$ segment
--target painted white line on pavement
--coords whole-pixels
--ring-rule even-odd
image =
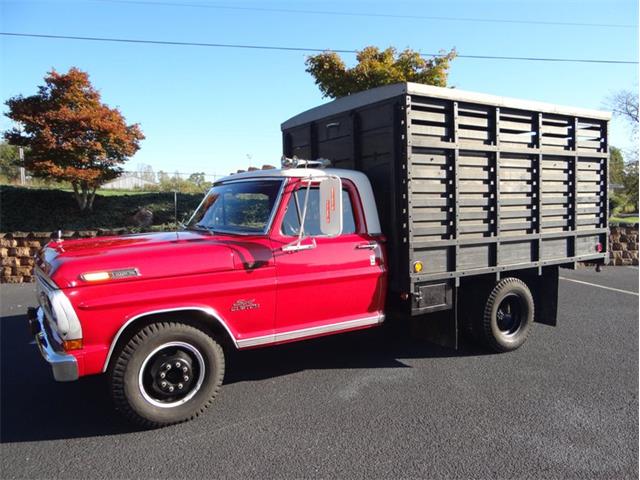
[[[639,293],[620,289],[605,286],[597,284],[582,281],[568,278],[564,277],[558,277],[562,280],[564,280],[581,284],[583,284],[604,289],[618,292],[632,295],[637,296],[639,296]]]

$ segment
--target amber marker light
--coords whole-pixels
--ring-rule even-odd
[[[413,263],[413,269],[415,273],[420,273],[423,269],[423,264],[421,261],[417,261]]]
[[[111,279],[121,279],[123,278],[139,276],[140,274],[137,268],[126,268],[120,269],[107,271],[91,272],[80,275],[80,277],[83,281],[90,282],[94,282],[103,281]]]
[[[83,347],[83,340],[81,339],[76,339],[72,340],[67,340],[63,341],[63,347],[65,351],[75,350],[82,349]]]
[[[108,280],[110,277],[110,275],[108,271],[101,271],[103,272],[99,272],[85,273],[80,276],[82,280],[89,282],[92,282]]]

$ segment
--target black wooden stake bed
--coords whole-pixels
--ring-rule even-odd
[[[330,159],[335,167],[359,170],[368,175],[373,187],[382,228],[388,240],[390,292],[411,292],[413,315],[452,307],[451,293],[465,278],[488,274],[498,279],[507,272],[521,271],[521,275],[557,270],[558,265],[574,266],[577,261],[603,261],[607,257],[608,181],[608,113],[499,97],[410,83],[382,87],[341,98],[293,117],[282,124],[284,154],[289,157]],[[417,260],[425,266],[419,274],[413,267]]]

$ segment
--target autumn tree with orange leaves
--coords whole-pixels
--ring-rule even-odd
[[[414,82],[443,87],[447,86],[448,69],[452,60],[457,56],[455,48],[448,52],[441,51],[439,55],[427,58],[418,52],[408,49],[398,52],[393,46],[382,50],[374,46],[368,46],[356,53],[357,64],[349,69],[340,56],[336,52],[326,51],[306,58],[306,71],[314,77],[316,83],[325,97],[338,98],[369,89],[401,82]]]
[[[38,93],[28,97],[18,96],[10,98],[6,103],[10,111],[6,115],[20,126],[4,133],[4,137],[10,144],[30,147],[25,159],[25,167],[33,176],[70,182],[81,211],[92,211],[96,189],[104,183],[119,176],[122,172],[122,166],[139,148],[139,142],[145,138],[138,124],[127,125],[123,116],[119,111],[102,103],[100,93],[91,85],[88,73],[72,67],[67,73],[59,73],[53,70],[44,78],[45,84],[38,87]]]

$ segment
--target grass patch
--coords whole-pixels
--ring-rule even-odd
[[[100,193],[97,195],[108,197],[112,196],[133,195],[147,194],[151,192],[147,192],[140,190],[110,190],[106,189],[104,190],[99,190]],[[65,188],[60,190],[72,193],[74,189],[68,188],[70,189]]]
[[[609,222],[612,223],[628,223],[632,224],[639,223],[640,220],[638,216],[632,217],[617,217],[613,216],[615,217],[610,217]]]
[[[93,211],[85,214],[80,212],[72,192],[48,189],[36,189],[8,186],[0,186],[0,232],[23,231],[88,230],[117,228],[131,226],[131,216],[141,208],[147,208],[154,214],[153,229],[162,228],[170,229],[174,223],[174,193],[150,193],[136,192],[129,194],[119,192],[115,195],[96,195]],[[203,194],[178,194],[178,220],[184,220],[192,213],[203,198]]]

